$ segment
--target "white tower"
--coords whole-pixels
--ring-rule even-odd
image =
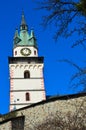
[[[28,105],[39,102],[46,99],[45,92],[44,84],[43,69],[44,66],[43,61],[44,58],[42,57],[38,57],[38,49],[35,36],[33,31],[32,29],[30,35],[28,32],[28,27],[25,21],[24,13],[23,15],[22,13],[22,18],[20,28],[20,34],[18,34],[18,30],[16,30],[14,38],[13,56],[14,57],[9,57],[9,63],[10,81],[10,111],[21,108]]]

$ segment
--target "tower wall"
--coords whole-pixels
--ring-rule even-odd
[[[18,109],[24,106],[28,106],[27,105],[35,103],[46,99],[45,94],[44,86],[43,69],[43,63],[39,64],[30,64],[24,63],[18,64],[19,63],[15,64],[11,64],[9,65],[10,71],[10,111],[15,108]],[[28,70],[30,73],[30,78],[26,78],[25,80],[24,76],[24,72]],[[26,101],[26,99],[25,95],[28,91],[29,95],[29,99],[30,97],[29,101]],[[23,63],[23,60],[22,61]]]

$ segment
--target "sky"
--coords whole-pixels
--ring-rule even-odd
[[[22,8],[24,10],[25,18],[29,28],[29,32],[32,29],[34,29],[35,35],[36,36],[39,50],[39,56],[44,56],[44,77],[45,85],[46,95],[52,95],[50,96],[58,95],[62,95],[76,93],[77,91],[71,88],[69,83],[71,77],[76,71],[73,67],[66,63],[62,62],[58,62],[58,60],[67,59],[71,60],[72,61],[81,66],[85,65],[86,50],[85,50],[80,46],[76,47],[73,49],[71,49],[71,45],[74,41],[76,38],[76,36],[71,37],[67,39],[65,39],[61,37],[56,41],[53,39],[54,31],[55,31],[53,27],[51,26],[50,26],[47,28],[46,29],[41,26],[42,18],[42,16],[46,14],[46,12],[42,10],[35,10],[36,6],[37,8],[37,3],[36,5],[35,0],[4,0],[0,2],[0,113],[3,114],[8,112],[9,110],[9,87],[10,89],[9,82],[9,72],[8,57],[13,55],[12,54],[13,42],[13,38],[15,31],[16,27],[18,27],[19,28],[21,21]]]

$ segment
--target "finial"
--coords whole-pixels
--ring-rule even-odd
[[[34,37],[34,30],[32,28],[31,33],[31,37]]]

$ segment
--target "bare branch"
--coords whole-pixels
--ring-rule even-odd
[[[45,27],[50,25],[51,23],[53,27],[54,25],[56,29],[56,30],[54,38],[56,40],[59,38],[57,37],[64,36],[66,38],[70,36],[75,33],[76,33],[82,36],[83,38],[83,39],[82,41],[79,36],[79,39],[79,40],[74,43],[73,42],[72,48],[76,46],[81,44],[84,48],[84,46],[86,39],[85,40],[86,34],[86,0],[80,0],[76,2],[75,0],[46,0],[44,1],[42,0],[39,4],[40,9],[43,9],[47,11],[47,14],[43,17],[43,21],[42,25],[45,26]],[[83,17],[84,20],[83,21],[82,19],[83,23],[82,25],[80,21]],[[69,27],[72,26],[72,25],[74,21],[73,30],[71,30],[73,29]],[[82,26],[83,24],[83,28]]]

